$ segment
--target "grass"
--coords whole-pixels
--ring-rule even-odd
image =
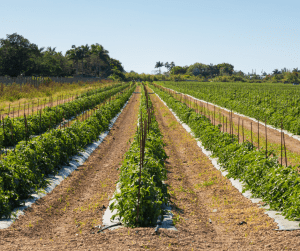
[[[108,81],[97,82],[87,83],[82,82],[76,83],[68,83],[60,84],[62,83],[51,82],[47,84],[41,84],[38,88],[34,87],[29,84],[20,85],[14,84],[7,86],[0,84],[0,113],[5,113],[14,111],[28,109],[28,104],[30,111],[34,107],[38,105],[43,105],[48,103],[52,100],[57,104],[57,100],[61,100],[65,99],[70,98],[83,93],[87,91],[87,90],[99,88],[109,85],[112,82]]]
[[[182,218],[181,217],[179,214],[175,214],[177,215],[174,215],[172,219],[173,220],[173,224],[175,227],[177,223],[178,224]]]

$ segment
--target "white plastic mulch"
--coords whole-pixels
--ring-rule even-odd
[[[182,93],[185,95],[195,100],[202,102],[207,103],[216,107],[224,110],[228,112],[230,112],[232,111],[228,109],[220,106],[213,103],[207,102],[207,101],[196,98],[188,94]],[[292,133],[286,130],[282,130],[285,134],[299,141],[300,141],[300,137],[299,135],[295,135]],[[241,117],[247,118],[257,123],[258,123],[258,120],[255,119],[251,117],[238,113],[233,111],[232,113]],[[276,130],[279,132],[281,132],[281,129],[279,129],[271,125],[269,125],[267,124],[266,126],[271,129]],[[266,124],[261,121],[259,121],[259,123],[264,126]],[[173,91],[176,91],[170,88],[166,88]]]
[[[173,230],[177,231],[176,227],[173,225],[173,221],[172,219],[173,215],[171,211],[172,208],[169,206],[164,205],[164,209],[166,209],[166,213],[163,217],[163,221],[160,220],[160,218],[157,222],[159,228],[165,228],[163,229]],[[114,224],[122,222],[119,217],[114,220],[111,220],[111,217],[118,212],[117,209],[111,211],[108,206],[103,216],[102,225],[102,227],[105,227],[114,225]],[[120,192],[119,188],[119,184],[118,182],[116,189],[115,193],[116,193]],[[113,196],[113,198],[110,200],[109,205],[116,201]],[[118,228],[122,226],[117,226],[109,228],[111,230],[117,229]]]
[[[51,182],[45,189],[31,195],[33,197],[24,201],[24,206],[14,209],[9,219],[0,219],[0,229],[4,229],[9,227],[20,215],[24,215],[24,210],[29,207],[37,200],[43,197],[48,193],[49,193],[66,178],[75,170],[85,162],[92,153],[102,142],[108,134],[113,125],[124,109],[132,96],[131,96],[127,102],[126,102],[121,110],[110,122],[109,126],[109,130],[103,133],[99,136],[99,140],[88,145],[84,149],[84,150],[77,155],[73,156],[71,161],[70,161],[68,166],[63,166],[60,170],[57,175],[49,175],[47,179]]]
[[[166,211],[166,213],[163,217],[163,221],[160,220],[162,219],[158,219],[157,223],[160,229],[161,228],[162,228],[170,230],[175,230],[177,231],[176,227],[173,225],[173,221],[172,219],[173,215],[171,211],[171,207],[168,205],[163,205],[163,207]],[[112,212],[108,206],[103,216],[102,224],[104,225],[100,227],[106,227],[111,226],[118,223],[121,223],[122,221],[119,217],[114,220],[110,220],[112,216],[118,213],[117,209],[114,209]],[[120,193],[120,183],[117,183],[116,190],[113,194]],[[109,203],[109,207],[112,203],[116,202],[114,196],[113,196]],[[108,229],[113,230],[118,228],[122,226],[115,226]],[[139,118],[137,122],[137,123],[139,127]],[[137,93],[142,93],[140,92],[134,92]]]
[[[270,217],[274,219],[274,220],[277,224],[280,230],[293,230],[300,229],[299,225],[299,221],[290,221],[286,219],[285,219],[283,215],[281,215],[281,212],[269,210],[269,206],[264,207],[260,206],[261,207],[266,209],[265,213]],[[238,189],[243,195],[245,197],[249,199],[254,203],[258,203],[259,202],[263,200],[259,198],[252,198],[252,195],[250,191],[246,191],[242,193],[243,187],[243,183],[238,180],[236,180],[232,178],[229,179],[234,187]],[[211,157],[212,153],[211,151],[206,151],[201,142],[197,140],[197,145],[201,148],[203,153],[207,156],[208,156],[212,163],[214,167],[222,173],[222,175],[226,177],[228,173],[228,172],[221,168],[221,167],[218,163],[218,158],[213,158]],[[180,124],[184,127],[186,131],[192,135],[194,138],[194,134],[192,132],[190,127],[186,124],[181,121],[173,111],[172,109],[168,107],[166,103],[156,94],[159,99],[166,105],[175,117]]]

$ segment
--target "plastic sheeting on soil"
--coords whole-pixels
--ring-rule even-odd
[[[228,109],[210,102],[196,98],[188,94],[182,93],[185,95],[192,98],[192,99],[197,100],[201,102],[207,103],[210,105],[212,105],[218,108],[220,108],[228,112],[231,112],[231,110]],[[295,135],[292,133],[286,130],[282,130],[285,134],[299,141],[300,141],[300,135]],[[257,120],[253,118],[236,112],[232,111],[233,114],[237,115],[241,117],[247,118],[257,123],[258,123],[258,120]],[[273,126],[267,124],[267,128],[269,128],[275,130],[279,132],[281,132],[281,129],[279,129]],[[261,121],[259,121],[259,123],[264,126],[266,124]],[[174,91],[176,90],[174,90],[170,88],[165,88]],[[180,94],[177,90],[176,93]]]
[[[9,227],[19,216],[25,214],[23,211],[29,207],[37,200],[43,197],[48,193],[49,193],[66,178],[75,170],[85,162],[92,153],[102,142],[109,133],[110,130],[128,103],[132,96],[132,94],[121,110],[110,122],[109,126],[109,130],[104,132],[99,136],[99,140],[88,145],[84,149],[84,150],[77,155],[73,156],[72,160],[70,161],[68,166],[63,166],[60,170],[57,175],[50,175],[46,178],[51,182],[45,189],[41,190],[37,193],[33,193],[31,199],[24,200],[24,206],[14,209],[11,215],[10,219],[0,219],[0,229],[4,229]]]
[[[170,230],[175,230],[177,231],[176,227],[173,225],[173,221],[172,219],[173,215],[171,212],[171,207],[168,205],[163,205],[163,208],[166,209],[166,213],[163,217],[163,221],[160,219],[157,220],[157,229],[162,228]],[[116,218],[115,220],[111,220],[111,217],[117,213],[117,209],[114,209],[112,212],[109,207],[108,207],[104,213],[102,223],[104,228],[105,227],[110,226],[121,222],[120,218]],[[120,193],[120,183],[117,183],[116,190],[114,194],[119,193]],[[109,206],[116,201],[113,196],[109,203]],[[122,226],[115,226],[108,229],[113,230],[118,228]],[[137,124],[139,127],[139,123],[140,119],[138,119]],[[140,92],[134,92],[137,93],[142,93]]]
[[[162,228],[170,230],[175,230],[177,231],[176,227],[173,225],[173,221],[172,219],[173,215],[171,212],[171,207],[167,205],[164,205],[163,208],[166,209],[167,214],[163,215],[163,221],[160,219],[157,220],[157,225],[158,223],[159,228]],[[119,217],[114,220],[110,220],[112,219],[110,218],[118,212],[115,208],[112,212],[109,207],[108,207],[104,213],[102,222],[103,226],[101,227],[105,227],[113,225],[120,222],[121,222]],[[115,193],[119,193],[120,191],[119,187],[120,185],[118,182],[117,184]],[[113,198],[110,200],[109,205],[110,205],[116,201],[113,196]],[[111,230],[117,229],[118,228],[122,226],[117,226],[109,228]]]
[[[295,230],[300,229],[299,225],[299,221],[292,221],[285,219],[285,218],[281,213],[281,212],[269,210],[269,206],[264,206],[259,206],[267,210],[264,212],[270,217],[274,219],[274,220],[277,224],[279,228],[279,230]],[[259,198],[252,198],[252,195],[250,191],[246,191],[242,193],[243,187],[243,183],[238,180],[236,180],[232,178],[229,179],[233,186],[238,189],[243,195],[245,197],[251,200],[251,202],[256,203],[257,203],[263,200]],[[221,172],[225,178],[228,173],[228,172],[222,169],[220,165],[218,163],[218,158],[213,158],[211,157],[212,153],[211,151],[206,151],[201,142],[197,140],[197,144],[201,149],[204,154],[209,157],[214,167]],[[186,124],[181,121],[173,111],[172,109],[168,107],[166,103],[156,94],[159,99],[165,104],[175,117],[178,122],[184,127],[184,129],[194,137],[194,135],[192,132],[190,127]]]

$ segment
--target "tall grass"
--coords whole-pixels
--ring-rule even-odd
[[[50,97],[55,98],[59,96],[68,96],[77,95],[82,93],[90,89],[98,88],[113,83],[108,80],[101,80],[103,81],[88,82],[68,83],[50,82],[46,82],[36,87],[30,84],[22,84],[22,85],[14,83],[10,85],[4,85],[2,82],[0,85],[0,112],[7,112],[9,108],[7,107],[17,107],[19,103],[30,102],[34,102],[38,99],[45,99]]]

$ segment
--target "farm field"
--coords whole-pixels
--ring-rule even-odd
[[[291,85],[276,83],[277,84],[269,83],[262,84],[248,83],[200,83],[172,82],[165,82],[161,85],[175,90],[179,92],[188,94],[199,99],[210,102],[215,104],[259,120],[263,121],[267,118],[267,123],[276,127],[277,128],[281,128],[281,121],[283,124],[283,128],[288,131],[300,135],[300,110],[299,106],[300,102],[300,87]]]
[[[300,246],[299,231],[274,231],[277,227],[273,220],[266,215],[263,209],[252,203],[233,187],[228,179],[223,177],[220,172],[216,170],[207,156],[203,154],[196,141],[179,123],[168,108],[158,98],[154,93],[149,95],[151,102],[145,101],[143,87],[139,86],[103,142],[91,155],[87,161],[75,171],[49,194],[38,201],[8,229],[0,230],[0,245],[6,250],[129,250],[202,250],[296,250]],[[137,122],[141,120],[138,114],[146,114],[149,103],[153,103],[154,113],[151,120],[146,149],[152,149],[150,142],[156,145],[160,156],[164,156],[164,151],[168,157],[158,166],[162,173],[166,169],[168,192],[173,215],[173,222],[178,231],[160,229],[156,235],[153,227],[120,228],[112,231],[108,230],[98,233],[95,226],[102,225],[102,217],[116,188],[116,182],[127,175],[124,171],[138,158],[138,145]],[[174,105],[173,110],[188,121],[190,115],[194,118],[199,118],[195,124],[202,126],[199,135],[206,127],[217,133],[219,129],[214,129],[208,120],[187,107],[150,84],[147,88],[149,93],[157,92],[169,106]],[[158,154],[153,150],[146,150],[145,163],[149,163],[150,156],[154,157]],[[214,144],[203,138],[204,142]],[[88,128],[81,127],[82,132]],[[176,105],[179,111],[175,111]],[[146,178],[143,182],[149,182]]]
[[[56,103],[55,107],[53,103],[48,107],[41,108],[34,113],[34,112],[28,115],[24,115],[16,118],[8,116],[2,118],[0,132],[0,147],[13,146],[22,140],[29,140],[33,135],[37,135],[46,131],[47,130],[59,125],[62,126],[70,126],[74,121],[79,119],[82,114],[85,117],[90,116],[105,100],[110,99],[130,86],[129,84],[119,84],[89,91],[80,95],[66,103]]]
[[[299,171],[297,166],[286,166],[278,162],[278,158],[274,153],[262,148],[256,148],[250,141],[239,142],[239,138],[232,133],[232,124],[230,133],[222,132],[220,125],[214,125],[214,118],[203,116],[201,111],[191,109],[186,105],[178,101],[170,95],[168,90],[161,91],[161,86],[153,86],[177,114],[183,122],[190,126],[196,138],[200,139],[205,149],[211,151],[214,157],[218,157],[218,163],[228,172],[227,177],[242,180],[244,183],[243,188],[251,191],[252,195],[257,198],[262,198],[273,209],[284,212],[282,213],[290,219],[299,219],[299,203],[300,183]]]
[[[0,116],[5,116],[16,117],[18,114],[18,110],[20,110],[22,115],[31,113],[46,106],[55,105],[59,102],[61,104],[69,101],[73,99],[77,96],[86,92],[90,90],[102,88],[108,86],[113,85],[112,81],[105,80],[100,81],[90,82],[81,82],[69,84],[70,83],[62,83],[52,82],[41,84],[38,88],[34,87],[29,84],[25,84],[21,85],[17,84],[5,85],[0,83]]]
[[[182,86],[175,83],[162,84],[180,93],[185,93],[199,99],[207,101],[208,102],[202,102],[198,101],[195,103],[188,97],[184,98],[177,94],[173,96],[180,100],[182,99],[188,106],[198,110],[201,110],[210,118],[214,117],[214,122],[217,124],[222,124],[222,130],[229,133],[229,124],[231,120],[233,127],[233,132],[235,135],[239,135],[240,142],[244,140],[252,141],[255,146],[265,148],[266,144],[266,133],[267,135],[267,149],[273,149],[281,162],[281,155],[285,155],[285,153],[281,153],[281,134],[279,131],[269,128],[266,130],[265,126],[245,117],[235,114],[231,115],[231,113],[223,109],[207,103],[210,102],[228,109],[232,109],[237,112],[252,117],[247,113],[247,109],[243,112],[242,108],[235,109],[227,105],[231,102],[222,103],[225,99],[235,103],[235,107],[246,106],[248,101],[246,96],[242,101],[238,98],[235,99],[228,96],[222,96],[220,92],[215,95],[210,94],[205,96],[202,92],[208,86],[216,92],[220,89],[222,90],[224,95],[235,91],[235,88],[240,88],[241,90],[245,87],[239,83],[235,83],[231,86],[232,83],[218,83],[216,86],[220,84],[223,88],[212,87],[210,83],[192,83],[190,88],[185,88],[186,82]],[[300,151],[299,140],[293,138],[286,134],[285,133],[286,158],[283,156],[282,161],[284,164],[287,159],[287,165],[299,166],[300,160]],[[284,88],[285,93],[285,89],[295,91],[292,95],[296,95],[298,91],[297,86],[293,86],[281,84],[273,84],[261,85],[249,84],[250,87],[248,91],[250,96],[252,90],[255,90],[254,94],[259,96],[257,87],[264,88],[271,88],[273,85],[275,90],[280,94],[280,89]],[[278,110],[278,113],[283,113],[282,118],[287,115],[287,109],[274,106],[272,108],[270,104],[268,110]],[[260,122],[270,124],[269,119],[271,115],[269,115],[260,117]],[[263,94],[261,94],[260,99],[263,99]],[[262,112],[266,109],[265,108],[261,108]],[[277,96],[275,95],[273,99],[274,101]],[[273,104],[280,103],[279,101],[275,102]],[[225,88],[225,84],[230,84]],[[210,99],[206,99],[209,95]],[[289,105],[293,105],[291,101]],[[288,97],[286,102],[289,102]],[[294,108],[298,109],[296,105]],[[294,118],[295,120],[300,116]],[[258,119],[258,117],[254,117],[253,118]]]

